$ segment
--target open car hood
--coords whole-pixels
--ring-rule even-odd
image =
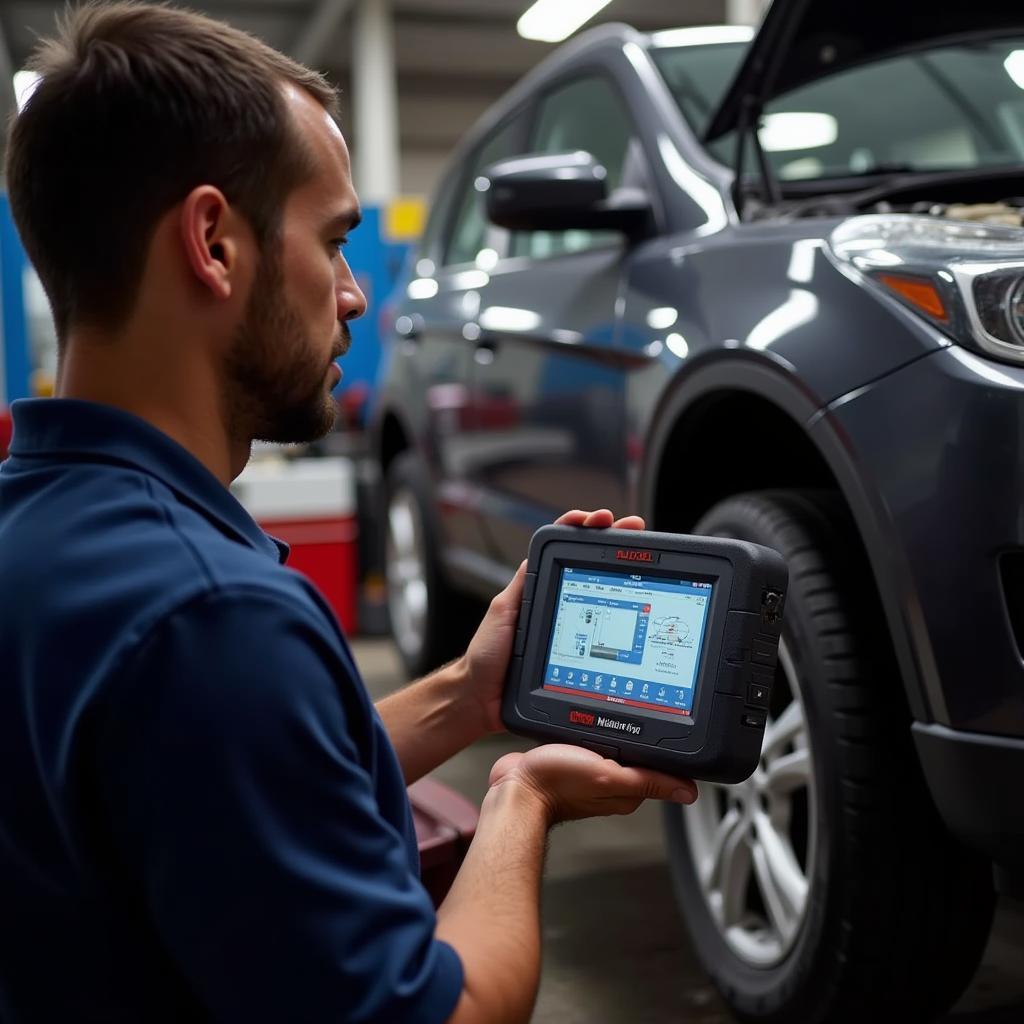
[[[974,0],[945,5],[935,0],[859,0],[855,3],[836,3],[832,0],[774,0],[736,75],[704,134],[709,142],[734,129],[769,100],[809,82],[855,66],[947,42],[951,43],[1024,32],[1024,4],[1019,0]]]

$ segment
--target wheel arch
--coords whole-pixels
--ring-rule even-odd
[[[640,478],[638,501],[653,528],[682,531],[691,529],[705,511],[730,494],[767,488],[824,487],[838,491],[850,511],[870,570],[870,580],[883,608],[912,716],[919,721],[930,721],[922,661],[929,663],[908,628],[907,617],[912,592],[909,570],[880,495],[866,488],[850,439],[845,437],[814,396],[787,373],[761,361],[735,355],[698,366],[667,393],[655,412]],[[678,452],[686,452],[686,471],[671,468]]]

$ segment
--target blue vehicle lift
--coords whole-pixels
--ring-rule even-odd
[[[354,387],[369,389],[374,387],[380,355],[379,320],[380,310],[392,289],[410,247],[410,239],[417,233],[422,220],[422,206],[408,200],[399,200],[390,208],[369,207],[363,210],[363,223],[352,235],[345,254],[368,300],[367,315],[351,324],[353,344],[343,363],[344,374],[340,394]],[[18,398],[30,396],[32,371],[25,303],[24,276],[29,264],[14,225],[7,196],[0,193],[0,385],[0,410]]]

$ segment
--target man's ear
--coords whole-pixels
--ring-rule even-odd
[[[181,236],[188,263],[198,283],[216,299],[227,300],[239,286],[240,259],[242,255],[243,240],[240,236],[240,218],[232,210],[223,193],[214,186],[202,185],[190,192],[183,202],[180,217]]]

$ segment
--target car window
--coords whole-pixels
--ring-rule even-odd
[[[458,213],[446,250],[444,262],[449,265],[475,262],[489,240],[493,242],[502,232],[488,221],[481,192],[476,189],[475,184],[482,171],[495,162],[522,152],[524,148],[523,130],[525,125],[523,114],[508,122],[477,150],[470,162],[469,171],[463,181],[458,199]]]
[[[684,116],[697,136],[702,137],[708,126],[711,118],[736,73],[748,47],[747,43],[725,43],[708,45],[696,45],[652,51],[652,55]]]
[[[420,239],[415,256],[416,261],[428,259],[432,262],[437,258],[436,254],[445,225],[449,219],[452,202],[452,189],[448,180],[435,194],[424,231]]]
[[[818,79],[767,102],[759,137],[774,171],[782,181],[880,173],[943,171],[1018,165],[1024,157],[1024,37],[938,46],[846,69]],[[743,44],[658,50],[653,55],[687,120],[699,135],[703,132],[743,54]],[[709,144],[710,152],[730,166],[735,160],[735,131]],[[747,149],[747,171],[755,167],[752,147]]]
[[[529,147],[530,153],[554,153],[581,150],[591,153],[606,169],[609,192],[620,186],[633,129],[625,104],[607,79],[597,75],[577,80],[549,94],[541,101]],[[615,242],[620,237],[615,232],[601,231],[570,230],[555,232],[519,232],[514,237],[511,249],[513,255],[540,258],[583,250]]]

